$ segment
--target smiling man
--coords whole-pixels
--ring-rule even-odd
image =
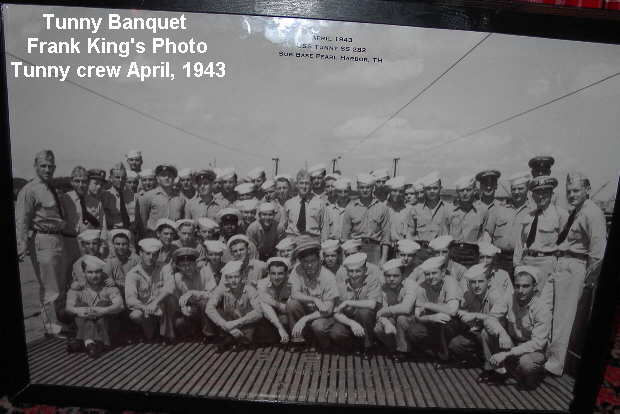
[[[291,285],[288,279],[291,269],[291,263],[288,259],[279,257],[272,257],[267,260],[268,277],[259,281],[257,287],[261,301],[261,306],[264,318],[260,322],[256,337],[257,343],[270,343],[279,342],[283,344],[287,344],[290,338],[289,329],[290,329],[286,312],[286,304],[290,298],[291,290]]]
[[[244,283],[251,285],[256,288],[258,282],[266,276],[267,272],[265,262],[251,258],[250,245],[251,241],[244,235],[235,235],[229,239],[227,245],[234,260],[241,262],[241,272]]]

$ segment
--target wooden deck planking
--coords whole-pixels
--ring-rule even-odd
[[[294,354],[275,346],[238,352],[216,353],[215,346],[189,342],[181,342],[171,346],[141,343],[113,349],[98,359],[89,359],[85,353],[67,354],[62,343],[51,339],[34,344],[28,350],[32,383],[90,387],[242,399],[315,403],[339,402],[348,404],[420,407],[439,407],[469,409],[546,410],[551,411],[566,410],[573,397],[571,391],[575,381],[571,377],[547,378],[535,391],[524,391],[516,387],[516,379],[512,376],[502,387],[477,384],[475,380],[480,370],[453,367],[437,372],[423,356],[406,363],[395,363],[383,351],[377,351],[368,362],[357,355],[322,354],[309,351]]]

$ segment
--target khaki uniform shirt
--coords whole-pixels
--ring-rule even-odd
[[[325,211],[325,201],[312,193],[306,197],[306,229],[303,234],[318,237],[322,237],[323,228],[326,224]],[[301,205],[301,199],[299,195],[290,199],[285,203],[284,207],[287,223],[286,234],[292,237],[302,235],[302,233],[297,228],[297,223],[299,218]]]
[[[186,200],[184,213],[186,219],[198,220],[200,218],[208,218],[214,221],[217,221],[216,217],[218,212],[223,209],[220,203],[214,195],[210,203],[205,203],[203,199],[199,196]]]
[[[164,276],[168,273],[164,271],[165,264],[157,262],[153,271],[150,275],[145,271],[141,264],[135,267],[128,272],[126,276],[125,291],[125,301],[128,308],[133,309],[135,305],[139,304],[146,305],[161,293],[172,294],[174,290],[174,278]]]
[[[175,194],[169,196],[163,191],[161,187],[157,187],[144,194],[139,200],[140,216],[143,228],[152,231],[156,231],[156,222],[160,219],[164,218],[169,219],[175,222],[183,217],[185,205],[185,200]]]
[[[549,205],[548,208],[541,213],[538,218],[535,240],[529,248],[525,245],[537,210],[531,210],[526,213],[519,224],[519,234],[515,248],[513,261],[516,266],[520,264],[524,251],[529,250],[537,252],[553,252],[557,251],[557,239],[559,234],[566,224],[568,217],[567,211],[553,205]]]
[[[481,203],[474,203],[469,211],[463,210],[459,204],[452,206],[446,208],[440,220],[441,225],[440,230],[441,235],[451,235],[455,242],[473,243],[477,243],[482,240],[486,226],[488,217],[488,209]]]
[[[387,205],[374,197],[368,206],[364,206],[359,199],[352,200],[346,208],[343,218],[342,228],[341,241],[344,242],[350,239],[357,239],[368,238],[385,245],[391,245],[391,224],[389,211]]]
[[[119,192],[115,187],[111,187],[109,190],[100,192],[100,198],[105,212],[108,228],[123,228],[122,217],[120,210],[120,197]],[[138,196],[130,189],[126,188],[122,191],[124,203],[128,214],[130,225],[131,230],[137,225],[139,216],[139,207]]]
[[[409,229],[414,229],[415,233],[414,240],[418,241],[429,242],[431,241],[440,235],[440,220],[446,207],[442,199],[440,200],[435,209],[431,209],[425,202],[417,204],[410,209],[407,215],[406,224]]]
[[[71,191],[60,196],[60,200],[65,214],[65,227],[63,231],[64,234],[76,236],[84,231],[92,229],[106,230],[106,219],[102,203],[97,199],[88,194],[84,196],[86,210],[94,216],[99,222],[99,226],[94,226],[90,223],[85,224],[82,215],[82,210],[79,198],[75,191]]]
[[[320,268],[319,276],[315,279],[310,279],[301,266],[297,266],[293,271],[289,277],[289,282],[291,283],[292,291],[298,291],[304,294],[318,299],[324,302],[329,300],[335,304],[337,299],[339,298],[339,294],[335,276],[328,270],[323,267]],[[314,311],[317,310],[314,303],[308,303],[307,306]]]
[[[218,326],[222,326],[226,321],[220,314],[217,309],[222,310],[228,320],[235,320],[240,322],[240,326],[256,322],[262,317],[262,313],[259,295],[255,288],[249,285],[242,285],[241,291],[235,295],[226,284],[217,287],[206,305],[206,313],[211,320]]]
[[[524,216],[529,210],[527,203],[517,209],[508,203],[498,208],[490,210],[486,230],[492,238],[492,244],[504,251],[509,252],[513,252],[521,230],[520,223]]]

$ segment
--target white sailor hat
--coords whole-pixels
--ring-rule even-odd
[[[219,227],[218,223],[209,218],[203,217],[197,220],[198,224],[201,229],[210,230],[215,230],[219,229]]]
[[[173,182],[175,184],[179,184],[180,180],[180,179],[177,175],[177,178],[176,176]]]
[[[247,200],[243,200],[236,203],[236,207],[237,207],[239,211],[244,212],[253,211],[251,210],[256,210],[258,205],[258,200],[253,199],[249,199]]]
[[[483,242],[479,242],[478,245],[479,249],[479,253],[486,256],[493,257],[502,251],[499,248],[489,243]]]
[[[422,179],[415,181],[412,185],[415,191],[420,191],[424,189],[424,186],[422,182]]]
[[[359,268],[365,264],[367,259],[367,255],[364,253],[360,252],[349,256],[345,258],[342,264],[345,267],[349,270],[353,270]]]
[[[440,236],[430,241],[428,246],[430,249],[438,251],[447,248],[454,239],[451,235],[443,235],[445,236]]]
[[[264,168],[262,167],[258,167],[253,169],[247,173],[247,177],[248,177],[253,180],[256,179],[260,178],[264,173]]]
[[[279,174],[274,177],[275,182],[276,181],[281,180],[283,179],[289,182],[289,184],[292,182],[293,178],[290,174]]]
[[[94,270],[102,270],[106,263],[106,262],[102,260],[95,256],[89,255],[84,255],[83,263],[88,267]]]
[[[406,177],[402,176],[397,176],[386,181],[386,187],[390,190],[396,190],[405,187],[405,185]]]
[[[271,202],[264,202],[258,206],[258,212],[260,213],[271,212],[275,212],[275,208],[276,208],[275,204]]]
[[[332,184],[335,189],[340,190],[351,189],[351,181],[347,179],[343,178],[337,180]]]
[[[138,158],[142,157],[141,151],[133,149],[132,149],[125,154],[126,158]]]
[[[281,250],[290,247],[295,246],[295,242],[293,238],[289,237],[286,237],[278,243],[275,247],[276,249]]]
[[[384,272],[388,272],[391,270],[396,269],[400,269],[402,266],[402,260],[398,258],[396,258],[388,261],[382,265],[382,269]]]
[[[432,185],[440,181],[440,177],[438,172],[431,172],[431,173],[421,179],[421,180],[423,187],[427,187]]]
[[[457,180],[454,185],[456,189],[457,190],[461,190],[470,187],[474,185],[476,181],[474,176],[472,175],[466,175]]]
[[[215,176],[214,181],[220,181],[221,179],[221,177],[222,169],[218,168],[213,168],[212,171],[213,172]]]
[[[181,219],[176,221],[176,228],[179,229],[184,225],[188,224],[192,226],[194,229],[198,226],[197,225],[196,221],[189,219]]]
[[[260,189],[265,190],[266,190],[272,187],[275,187],[275,181],[273,180],[267,180],[261,185]]]
[[[155,172],[153,169],[147,168],[145,169],[141,169],[143,170],[139,173],[139,177],[142,178],[148,177],[155,176]]]
[[[236,216],[237,220],[241,218],[241,214],[238,209],[228,207],[230,208],[225,208],[219,211],[216,216],[216,219],[221,222],[224,217],[227,216],[231,215]]]
[[[130,170],[128,171],[127,172],[127,178],[130,179],[139,179],[139,174],[134,171]]]
[[[335,251],[337,251],[340,246],[339,245],[339,240],[335,240],[331,239],[333,240],[326,240],[325,242],[321,243],[322,252],[325,253],[329,253]]]
[[[356,248],[361,246],[361,240],[357,239],[351,239],[346,241],[341,245],[341,249],[344,251],[347,251],[353,248]]]
[[[254,191],[254,187],[252,183],[242,183],[244,184],[237,185],[234,190],[238,195],[246,194],[250,193]]]
[[[334,173],[330,174],[327,174],[325,177],[325,181],[332,180],[339,180],[341,178],[340,174]]]
[[[156,230],[158,230],[161,228],[160,227],[165,225],[169,226],[175,230],[177,230],[177,224],[173,221],[168,219],[162,218],[163,219],[159,219],[156,223]]]
[[[89,230],[86,230],[78,235],[79,239],[83,241],[90,241],[99,240],[101,237],[101,230],[98,230],[93,229]]]
[[[235,174],[235,170],[232,166],[227,168],[221,169],[219,174],[217,175],[217,179],[222,180],[226,180],[231,178],[236,175]]]
[[[405,254],[412,254],[417,252],[421,247],[419,244],[411,240],[402,239],[404,240],[398,240],[397,244],[399,252],[401,252]]]
[[[162,244],[158,239],[152,238],[146,238],[138,242],[138,244],[143,251],[148,252],[156,252],[160,250],[162,246]]]
[[[510,186],[520,185],[521,184],[529,182],[531,178],[531,175],[529,171],[520,171],[510,176],[508,179]]]
[[[377,180],[390,178],[389,177],[389,173],[388,169],[378,169],[374,171],[370,174]]]
[[[420,265],[421,270],[425,272],[434,269],[438,268],[444,265],[446,258],[443,256],[437,256],[428,259]]]
[[[190,168],[185,168],[183,169],[178,171],[178,178],[190,177],[194,173],[192,169]]]
[[[231,245],[235,242],[240,240],[246,243],[246,245],[249,245],[250,241],[247,236],[239,234],[237,235],[235,235],[230,238],[227,243],[227,246],[230,250]]]
[[[126,237],[129,241],[131,235],[130,231],[125,229],[114,229],[109,232],[111,240],[114,240],[117,236],[121,235]]]
[[[516,266],[515,269],[514,273],[515,277],[517,276],[521,273],[525,273],[529,274],[535,279],[536,283],[538,283],[540,276],[539,272],[535,267],[531,266]]]
[[[291,263],[289,259],[280,257],[270,257],[267,261],[266,263],[268,268],[270,264],[275,263],[281,263],[285,265],[287,269],[291,269],[292,264]]]
[[[225,277],[232,274],[240,272],[242,268],[243,262],[238,260],[228,262],[221,270],[221,273],[222,277]]]
[[[309,172],[312,177],[314,177],[318,176],[326,172],[326,165],[321,163],[311,166],[308,170],[308,174]]]
[[[476,264],[471,267],[461,276],[467,280],[483,275],[487,272],[488,268],[488,266],[484,264]]]
[[[215,240],[208,240],[204,242],[203,242],[208,252],[215,253],[221,253],[227,250],[227,246],[223,242]]]
[[[375,177],[369,174],[363,173],[359,173],[356,177],[358,183],[369,185],[374,185],[376,181]]]

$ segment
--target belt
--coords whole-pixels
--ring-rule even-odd
[[[51,234],[60,235],[62,234],[61,230],[57,230],[53,231],[49,230],[38,230],[34,229],[33,232],[33,234],[41,233],[42,234]]]
[[[545,257],[556,256],[556,252],[541,252],[531,251],[527,251],[522,255],[526,256],[535,257]]]
[[[379,245],[382,243],[373,239],[367,238],[362,238],[361,240],[362,244],[374,244]]]
[[[66,233],[62,233],[63,238],[64,237],[71,238],[77,238],[77,235],[68,234]]]
[[[587,260],[588,259],[588,255],[584,253],[577,253],[569,251],[559,251],[555,253],[555,256],[559,258],[565,257],[583,260]]]

